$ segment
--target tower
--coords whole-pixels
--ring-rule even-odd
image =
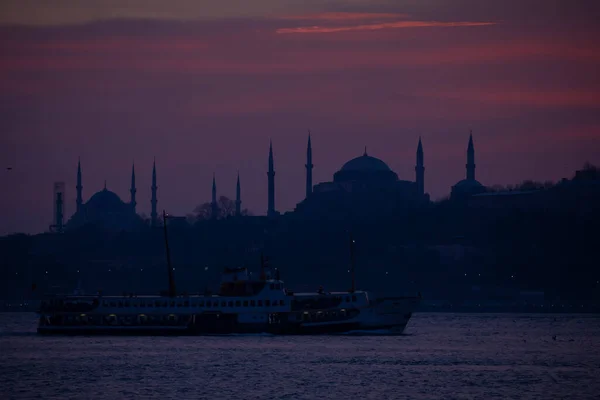
[[[135,173],[134,164],[132,164],[132,172],[131,181],[130,196],[131,194],[130,200],[130,204],[134,213],[135,213],[136,209],[136,192],[135,177]]]
[[[421,139],[419,136],[419,140],[416,155],[416,164],[415,168],[416,176],[416,182],[417,186],[418,194],[422,196],[424,195],[424,169],[425,171],[424,162],[424,154]]]
[[[306,170],[306,198],[310,197],[309,196],[312,192],[312,171],[313,167],[312,160],[312,154],[311,139],[310,130],[309,130],[307,150],[307,162],[305,166]]]
[[[241,216],[241,190],[240,179],[239,170],[238,172],[236,190],[236,198],[235,205],[236,209],[235,214],[237,216]]]
[[[62,232],[64,227],[64,217],[65,211],[64,206],[65,190],[65,186],[64,182],[55,182],[54,185],[54,220],[52,225],[50,225],[50,231],[55,232]]]
[[[76,210],[77,213],[81,211],[82,206],[83,202],[82,197],[82,182],[81,169],[80,158],[78,161],[77,180],[76,191],[77,189]]]
[[[152,177],[151,196],[151,226],[158,226],[157,201],[157,196],[156,173],[156,166],[154,158],[153,167]]]
[[[275,183],[274,179],[275,175],[274,166],[273,154],[272,141],[270,143],[269,155],[268,168],[268,207],[267,216],[273,216],[276,214],[275,207]]]
[[[217,191],[216,186],[216,181],[215,176],[213,173],[212,190],[211,211],[211,218],[213,219],[217,219],[218,215]]]
[[[471,130],[470,134],[467,153],[466,176],[467,180],[475,180],[475,152],[474,148],[472,134]]]

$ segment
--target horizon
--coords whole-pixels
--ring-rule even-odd
[[[312,131],[313,184],[329,181],[345,162],[362,154],[366,145],[369,154],[384,161],[403,180],[414,180],[417,142],[422,137],[425,161],[425,190],[434,201],[449,195],[451,186],[464,178],[469,130],[473,130],[478,180],[486,186],[517,184],[526,180],[555,182],[570,177],[587,162],[600,165],[600,84],[595,76],[600,63],[594,1],[517,1],[483,6],[473,0],[462,0],[449,6],[441,0],[396,2],[356,0],[348,4],[336,1],[296,3],[267,0],[233,5],[179,0],[177,6],[135,0],[87,5],[71,0],[40,3],[7,0],[0,7],[0,119],[3,129],[0,145],[3,195],[0,204],[8,212],[1,218],[0,235],[15,232],[34,233],[46,231],[52,220],[52,187],[57,180],[66,183],[66,221],[75,211],[77,159],[81,157],[84,203],[104,185],[127,203],[132,165],[135,161],[138,213],[149,214],[152,159],[157,159],[158,208],[179,216],[191,213],[196,206],[210,200],[213,172],[216,176],[218,196],[235,197],[236,171],[240,171],[243,207],[258,216],[267,212],[267,159],[270,138],[274,142],[276,209],[281,212],[291,211],[304,197],[307,130]]]

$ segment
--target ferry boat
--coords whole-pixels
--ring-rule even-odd
[[[354,289],[354,262],[352,262],[352,288],[346,292],[326,292],[321,288],[315,293],[295,293],[286,289],[278,271],[261,262],[261,275],[255,280],[247,268],[226,268],[223,273],[220,288],[217,294],[191,295],[177,295],[170,261],[166,227],[166,214],[164,220],[169,283],[169,292],[156,296],[139,296],[131,294],[122,296],[86,295],[79,294],[49,296],[41,303],[39,311],[38,334],[76,334],[80,335],[101,334],[143,334],[158,335],[175,334],[180,335],[248,333],[293,334],[323,334],[356,331],[386,330],[391,333],[402,333],[421,300],[420,296],[376,298],[372,293]],[[355,243],[351,238],[351,254]]]

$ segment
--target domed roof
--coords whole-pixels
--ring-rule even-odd
[[[86,204],[86,206],[90,206],[101,209],[121,207],[124,204],[117,194],[104,188],[103,190],[96,193],[90,198]]]
[[[344,164],[340,171],[359,171],[363,172],[380,171],[391,171],[387,164],[381,160],[377,158],[369,156],[365,153],[365,154],[359,157],[357,157],[349,161]]]
[[[472,179],[463,179],[454,185],[455,188],[460,189],[480,188],[484,188],[484,187],[481,183],[476,180]]]

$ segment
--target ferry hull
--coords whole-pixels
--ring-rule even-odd
[[[49,335],[108,335],[119,336],[123,335],[154,336],[162,336],[179,335],[184,336],[197,335],[250,334],[299,335],[316,335],[345,333],[354,331],[365,333],[376,331],[386,330],[388,334],[402,334],[410,319],[411,313],[401,315],[396,315],[394,319],[389,316],[377,323],[373,317],[368,315],[358,317],[348,321],[317,323],[308,323],[285,321],[277,323],[240,323],[235,320],[234,315],[220,315],[216,323],[214,318],[208,321],[200,315],[189,318],[194,322],[174,326],[138,325],[131,326],[113,325],[76,325],[72,326],[40,324],[37,330],[38,334]]]
[[[390,326],[368,327],[363,326],[359,323],[345,323],[332,326],[325,326],[305,327],[290,325],[285,325],[273,327],[264,325],[260,326],[238,326],[233,329],[200,329],[192,327],[173,328],[159,327],[104,327],[100,326],[80,327],[48,326],[38,328],[37,333],[43,335],[62,335],[85,336],[97,335],[120,336],[179,336],[241,334],[261,334],[286,335],[320,335],[346,333],[355,331],[368,333],[370,331],[388,330],[392,334],[399,334],[403,333],[405,326],[400,326],[396,325]]]

